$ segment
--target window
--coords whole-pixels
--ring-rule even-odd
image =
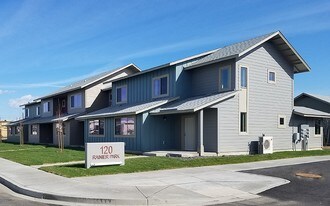
[[[92,135],[104,135],[104,120],[96,119],[98,120],[90,120],[89,123],[89,134]]]
[[[15,126],[15,134],[19,134],[20,132],[20,126]]]
[[[315,135],[321,135],[321,120],[317,119],[316,121],[315,119]]]
[[[231,67],[229,66],[227,66],[220,69],[220,91],[230,90],[231,88]]]
[[[275,83],[276,81],[276,73],[273,71],[268,71],[268,83]]]
[[[44,102],[43,105],[43,112],[45,113],[50,112],[50,102],[48,101],[49,102]]]
[[[36,115],[39,116],[40,114],[40,107],[38,107],[40,106],[36,107]]]
[[[8,127],[8,133],[12,135],[13,134],[12,129],[12,127]]]
[[[241,67],[241,88],[247,88],[247,68],[245,67]]]
[[[120,86],[122,87],[117,87],[116,92],[116,102],[119,103],[126,103],[127,101],[127,86]]]
[[[278,118],[278,128],[286,128],[286,116],[282,115],[279,115]]]
[[[245,112],[241,112],[240,115],[240,132],[242,133],[246,133],[247,131],[247,113]]]
[[[134,136],[135,134],[135,118],[133,117],[124,117],[122,118],[115,118],[115,136]]]
[[[30,126],[31,128],[30,127],[31,131],[30,130],[31,134],[32,135],[37,135],[38,133],[38,125],[34,124]]]
[[[29,116],[29,109],[27,107],[25,110],[25,118],[28,118]]]
[[[164,75],[166,76],[157,77],[152,79],[152,97],[154,98],[159,97],[168,96],[168,85],[169,87],[168,80],[168,75]]]
[[[81,108],[82,106],[82,95],[80,94],[74,94],[76,95],[72,95],[70,98],[71,102],[70,104],[71,108]]]

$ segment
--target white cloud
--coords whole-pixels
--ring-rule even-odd
[[[32,100],[36,98],[31,95],[25,95],[19,98],[13,99],[11,99],[9,101],[9,106],[13,108],[18,108],[21,106],[19,105],[25,104],[32,101]]]
[[[6,90],[1,90],[0,88],[0,95],[3,94],[13,93],[16,91]]]

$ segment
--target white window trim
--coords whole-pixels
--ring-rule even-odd
[[[116,93],[115,98],[116,100],[116,104],[122,104],[127,103],[128,96],[128,92],[127,85],[124,85],[116,87]],[[117,99],[118,101],[117,97],[117,93],[119,88],[125,88],[126,86],[127,96],[126,101],[124,101],[118,102]]]
[[[105,119],[103,118],[99,119],[92,119],[88,120],[88,136],[91,137],[105,137],[106,127]],[[89,131],[90,128],[89,127],[90,121],[96,121],[94,120],[99,120],[99,121],[103,120],[104,122],[104,129],[103,127],[104,131],[104,134],[90,134],[90,129]]]
[[[70,98],[70,109],[77,109],[82,108],[84,103],[83,102],[83,97],[82,93],[77,93],[70,95],[69,99]],[[72,108],[72,102],[71,101],[72,101],[71,97],[73,96],[77,96],[75,95],[80,95],[81,97],[81,105],[79,106],[75,106],[75,104]],[[62,103],[61,104],[62,106]]]
[[[320,124],[320,134],[315,134],[316,130],[315,127],[316,123],[317,122],[315,121],[320,119],[315,119],[314,122],[314,137],[321,137],[322,135],[322,127]]]
[[[25,108],[26,112],[25,110],[25,114],[28,114],[24,117],[27,118],[30,116],[30,112],[29,108]]]
[[[239,121],[238,127],[239,135],[245,136],[243,135],[248,135],[249,130],[248,128],[249,122],[248,118],[249,120],[248,112],[239,112],[239,119],[238,117]],[[241,132],[241,113],[246,113],[246,118],[247,116],[246,121],[246,132]]]
[[[36,109],[36,116],[40,116],[40,106],[37,106]],[[38,110],[38,108],[39,108],[39,109]],[[38,112],[39,112],[39,113],[38,114]]]
[[[47,102],[43,102],[43,113],[50,113],[51,108],[50,105],[50,101],[45,101]],[[49,104],[49,111],[45,111],[44,108],[45,110],[45,105],[44,107],[45,103]],[[48,110],[48,106],[47,104],[47,108]]]
[[[114,129],[113,128],[114,137],[123,138],[136,138],[136,117],[134,116],[119,116],[121,117],[117,116],[119,117],[114,117],[113,121]],[[134,120],[134,135],[118,135],[114,134],[116,133],[115,128],[116,130],[115,126],[116,128],[116,123],[115,119],[119,119],[117,118],[133,118]]]
[[[276,84],[277,76],[276,71],[274,70],[267,70],[267,82],[271,84]],[[273,72],[275,75],[275,81],[271,81],[269,78],[270,76],[270,72]]]
[[[152,98],[157,98],[169,96],[169,76],[170,75],[166,74],[164,75],[163,75],[152,78],[152,84],[151,82],[152,88]],[[162,95],[155,96],[154,93],[154,80],[163,78],[166,77],[167,77],[167,93]]]
[[[219,82],[218,80],[219,87],[218,85],[219,89],[220,92],[229,91],[232,89],[232,67],[229,63],[229,65],[226,65],[219,68]],[[224,69],[227,68],[229,69],[229,88],[227,89],[222,89],[221,86],[222,82],[221,81],[222,77],[221,72],[222,69]]]
[[[248,89],[249,85],[249,67],[244,65],[239,65],[239,88],[242,89]],[[246,83],[247,85],[246,87],[242,87],[241,84],[241,68],[243,67],[247,69],[247,73],[246,77],[247,77]]]
[[[277,118],[278,124],[278,128],[283,129],[285,129],[287,126],[287,120],[286,115],[278,115],[278,120]],[[284,118],[284,125],[281,125],[280,122],[280,118]]]

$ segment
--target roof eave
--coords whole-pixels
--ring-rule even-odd
[[[231,59],[237,58],[239,56],[237,55],[232,55],[230,56],[218,59],[211,61],[206,62],[199,64],[194,65],[185,67],[185,70],[189,70],[200,67],[215,63],[220,62]]]
[[[308,114],[300,113],[302,112],[293,111],[294,114],[304,117],[309,118],[329,118],[330,120],[330,115],[322,115]]]

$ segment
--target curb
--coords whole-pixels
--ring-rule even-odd
[[[0,175],[0,183],[17,193],[31,197],[39,199],[51,200],[56,201],[61,201],[71,203],[99,204],[116,205],[148,205],[148,200],[146,199],[109,199],[95,198],[91,198],[75,197],[67,196],[56,194],[52,194],[34,190],[30,189],[26,188],[28,187],[21,186],[13,181],[9,180],[5,178]]]

